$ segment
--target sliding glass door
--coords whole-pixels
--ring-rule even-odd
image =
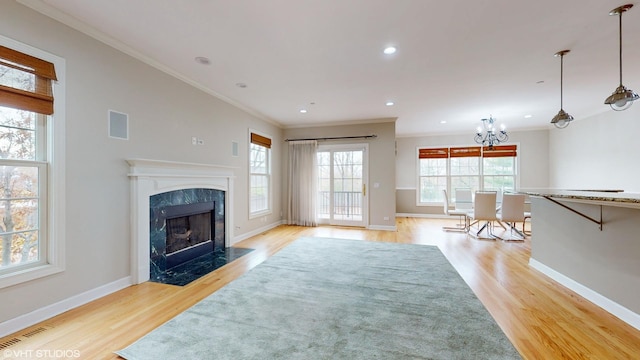
[[[367,153],[365,145],[335,145],[333,146],[320,146],[318,152],[318,217],[320,223],[335,225],[354,226],[367,226],[367,172]]]

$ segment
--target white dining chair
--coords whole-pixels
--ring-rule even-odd
[[[494,190],[493,192],[477,191],[475,195],[473,211],[467,213],[468,221],[476,223],[478,229],[472,229],[471,225],[467,233],[479,239],[482,231],[486,230],[487,238],[492,239],[501,238],[493,233],[493,222],[498,220],[496,212],[496,198],[497,194]]]
[[[464,209],[471,210],[473,207],[473,191],[469,188],[455,188],[455,209]]]
[[[510,238],[503,238],[503,240],[516,240],[523,241],[525,238],[525,234],[516,228],[516,222],[523,222],[525,217],[525,194],[519,194],[505,193],[503,196],[501,210],[498,216],[499,220],[509,226],[510,234]],[[519,236],[514,238],[514,231]]]
[[[445,215],[454,216],[459,216],[459,224],[455,227],[443,227],[443,231],[450,231],[467,232],[467,209],[450,209],[448,194],[446,190],[447,189],[443,189],[443,209]]]

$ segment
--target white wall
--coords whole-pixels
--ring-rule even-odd
[[[638,166],[638,154],[640,154],[640,104],[635,104],[631,108],[621,112],[610,110],[608,106],[603,105],[603,113],[589,118],[574,120],[566,129],[550,131],[550,185],[554,188],[577,189],[619,189],[634,193],[640,193],[640,166]]]
[[[442,206],[426,206],[416,207],[417,172],[416,151],[417,147],[452,146],[478,145],[473,141],[473,129],[467,134],[445,135],[413,137],[403,137],[397,139],[396,173],[397,199],[397,212],[415,214],[443,214]],[[527,131],[509,132],[509,144],[518,144],[519,160],[520,188],[547,188],[549,183],[549,169],[548,165],[549,151],[549,130],[533,130]]]
[[[369,147],[369,187],[368,191],[369,197],[369,227],[376,229],[395,229],[395,166],[395,119],[371,119],[372,123],[362,124],[285,129],[284,133],[285,138],[291,139],[346,136],[377,135],[375,139],[330,141],[329,144],[340,144],[367,143]],[[288,149],[285,148],[283,160],[285,171],[288,165]],[[283,191],[283,201],[286,201],[286,191]],[[373,183],[378,183],[380,187],[374,188]],[[283,180],[285,190],[287,179]]]
[[[282,130],[243,111],[219,100],[83,34],[12,1],[2,0],[0,14],[0,34],[66,59],[66,224],[66,270],[62,273],[0,290],[0,323],[127,277],[130,272],[129,182],[126,158],[141,158],[232,166],[236,167],[234,215],[236,237],[279,222],[281,209],[281,185]],[[249,220],[247,194],[248,128],[273,136],[273,154],[274,212],[267,217]],[[108,108],[129,114],[131,136],[128,141],[109,138],[107,134],[107,114]],[[239,141],[239,157],[231,157],[231,140]],[[197,136],[206,142],[201,146],[191,146],[191,136]]]

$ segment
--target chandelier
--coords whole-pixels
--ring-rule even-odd
[[[483,126],[477,128],[476,134],[474,138],[475,142],[484,146],[487,146],[491,149],[495,145],[508,141],[508,136],[504,125],[501,125],[499,130],[494,127],[495,119],[490,116],[488,119],[481,119]],[[483,130],[486,132],[483,134]]]

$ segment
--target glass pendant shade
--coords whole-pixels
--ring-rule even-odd
[[[633,103],[633,101],[638,100],[640,96],[632,90],[628,89],[624,86],[620,85],[612,95],[605,100],[605,104],[608,104],[613,110],[618,111],[622,111],[628,109]]]
[[[570,122],[574,119],[571,115],[567,113],[562,109],[558,112],[558,114],[554,116],[551,122],[555,127],[560,129],[565,128],[569,125]]]

